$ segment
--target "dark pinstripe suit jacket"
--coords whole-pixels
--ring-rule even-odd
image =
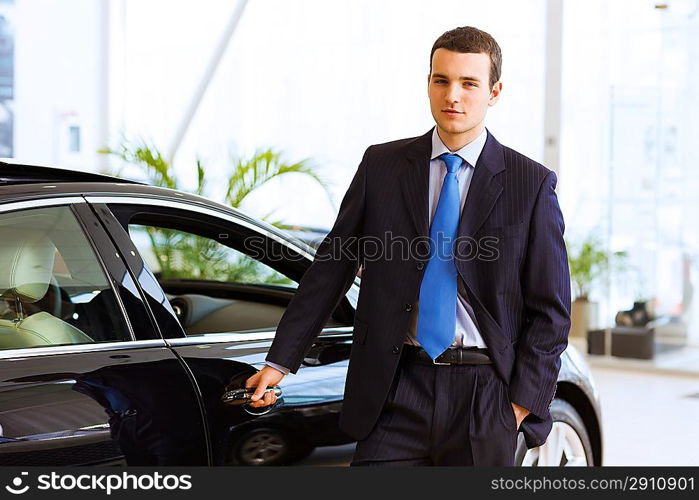
[[[342,202],[336,222],[301,281],[296,294],[282,318],[267,359],[297,371],[307,351],[352,282],[361,261],[364,267],[354,326],[354,337],[340,422],[341,429],[356,439],[362,439],[371,431],[387,396],[407,331],[411,305],[416,302],[424,270],[425,240],[428,236],[428,192],[431,131],[422,136],[369,147]],[[501,144],[489,133],[476,166],[459,223],[457,264],[460,292],[467,294],[482,335],[491,352],[497,372],[508,385],[510,400],[532,411],[520,427],[529,448],[543,444],[551,428],[550,406],[570,325],[570,278],[563,237],[564,223],[555,192],[556,173]],[[403,259],[399,252],[376,254],[376,244],[362,246],[362,240],[386,241],[388,234],[409,242],[414,251]],[[330,257],[340,242],[348,251],[343,259]]]

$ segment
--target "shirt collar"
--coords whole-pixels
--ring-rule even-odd
[[[430,159],[433,160],[442,154],[447,153],[456,154],[471,165],[475,167],[487,139],[487,133],[485,127],[478,137],[457,151],[451,152],[443,143],[437,132],[437,127],[434,127],[432,135],[432,150]]]

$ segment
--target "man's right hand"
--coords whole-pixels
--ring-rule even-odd
[[[254,375],[247,379],[245,385],[247,389],[255,387],[256,389],[251,399],[250,407],[262,407],[271,405],[275,403],[277,399],[272,390],[265,392],[268,387],[277,385],[284,378],[285,374],[278,370],[272,367],[267,365]]]

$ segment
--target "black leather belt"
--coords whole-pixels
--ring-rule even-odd
[[[403,355],[407,360],[433,365],[452,365],[475,364],[492,364],[493,362],[488,353],[488,349],[472,347],[466,348],[450,348],[433,360],[425,350],[418,346],[409,345],[405,345],[403,349]]]

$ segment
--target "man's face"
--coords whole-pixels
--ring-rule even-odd
[[[490,58],[486,53],[460,53],[440,48],[435,51],[432,60],[432,71],[428,78],[428,92],[432,114],[437,124],[440,136],[448,147],[461,147],[477,137],[483,129],[487,108],[497,103],[502,83],[496,82],[492,89],[489,84]]]

